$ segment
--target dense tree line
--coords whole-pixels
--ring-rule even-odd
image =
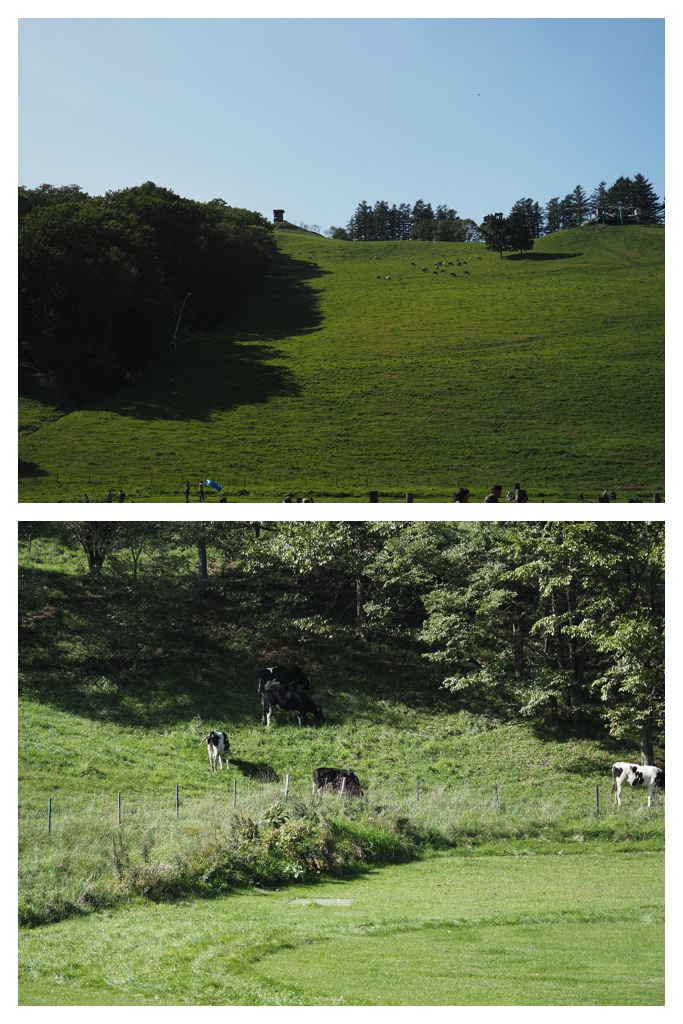
[[[372,207],[365,201],[361,202],[345,228],[331,227],[328,233],[333,238],[356,241],[387,241],[415,239],[429,241],[479,241],[478,228],[474,220],[459,218],[455,210],[444,205],[433,208],[431,204],[419,199],[412,207],[408,204],[390,205],[385,201],[377,201]]]
[[[87,637],[97,650],[126,653],[134,665],[162,649],[165,628],[197,614],[197,601],[223,601],[222,621],[247,633],[254,622],[272,650],[294,650],[306,644],[336,652],[353,643],[369,649],[409,649],[439,668],[441,685],[469,708],[511,719],[531,717],[549,729],[581,732],[586,729],[640,737],[643,759],[652,762],[654,739],[662,737],[664,716],[664,524],[656,522],[536,522],[466,523],[437,522],[92,523],[20,523],[21,540],[42,535],[58,537],[86,553],[89,585],[113,594],[106,634]],[[20,607],[39,605],[49,588],[25,572],[20,586]]]
[[[92,197],[76,186],[19,188],[19,344],[22,381],[36,381],[50,389],[57,404],[80,403],[112,392],[147,370],[156,356],[171,344],[185,298],[184,322],[206,328],[213,326],[258,287],[276,252],[271,224],[257,213],[228,206],[221,198],[204,204],[183,198],[149,181],[141,185]]]
[[[607,224],[642,223],[649,224],[662,223],[665,207],[654,192],[651,185],[640,173],[632,179],[621,176],[610,189],[602,181],[589,197],[580,184],[563,199],[556,197],[548,201],[544,209],[530,198],[522,198],[515,203],[506,218],[501,212],[486,216],[480,227],[481,236],[489,250],[498,252],[501,258],[504,251],[521,252],[532,250],[535,238],[569,228],[578,227],[587,222]]]
[[[361,202],[345,228],[331,227],[328,232],[332,237],[349,240],[375,241],[419,239],[429,241],[486,241],[492,251],[524,251],[532,248],[534,239],[563,229],[580,226],[591,218],[606,223],[662,223],[664,216],[664,204],[654,191],[650,182],[640,173],[631,178],[622,176],[610,187],[603,181],[588,195],[580,184],[563,198],[553,197],[543,206],[530,198],[522,198],[515,203],[507,218],[501,213],[489,214],[479,226],[472,220],[458,217],[456,211],[444,205],[434,208],[420,200],[411,207],[407,204],[389,206],[386,201],[378,201],[372,206],[365,201]]]

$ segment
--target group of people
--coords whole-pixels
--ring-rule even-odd
[[[206,498],[203,481],[200,481],[198,487],[198,498],[199,502],[204,502]],[[191,490],[189,480],[186,480],[184,488],[185,503],[189,503]],[[223,494],[219,499],[219,503],[227,503],[227,499]]]
[[[522,489],[519,483],[515,484],[514,492],[508,491],[506,496],[506,500],[511,502],[522,503],[528,502],[528,496],[526,490]],[[502,500],[502,486],[497,484],[492,486],[489,492],[484,498],[484,503],[497,503]],[[454,496],[453,503],[469,503],[470,496],[470,492],[468,488],[460,487]]]
[[[114,499],[113,493],[110,489],[107,493],[105,499],[106,503],[112,503]],[[117,501],[122,504],[125,500],[125,492],[122,490],[119,490]],[[86,492],[84,496],[82,500],[83,503],[90,503],[91,500]]]

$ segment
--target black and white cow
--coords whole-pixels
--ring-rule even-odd
[[[207,746],[210,766],[212,771],[216,770],[216,761],[222,770],[223,764],[222,758],[225,758],[226,768],[229,768],[229,758],[230,748],[227,734],[220,731],[211,731],[205,739]]]
[[[621,807],[621,794],[623,785],[626,781],[633,787],[646,785],[648,792],[648,808],[655,799],[657,789],[664,791],[664,771],[658,767],[638,765],[627,762],[618,762],[613,765],[612,770],[613,783],[611,791],[616,793],[616,804]]]
[[[357,796],[362,796],[362,791],[358,777],[351,770],[330,768],[316,768],[312,774],[314,792],[321,792],[324,788],[340,794],[347,794]]]
[[[275,689],[297,690],[308,691],[311,683],[298,665],[283,665],[273,667],[265,668],[259,673],[259,685],[258,692],[261,693]]]
[[[276,707],[284,711],[296,711],[299,725],[308,725],[307,713],[311,713],[316,720],[323,722],[322,709],[307,694],[294,691],[283,691],[272,689],[263,694],[262,703],[262,724],[269,726],[273,709]]]

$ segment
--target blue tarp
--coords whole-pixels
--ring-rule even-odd
[[[222,485],[212,480],[208,479],[206,481],[206,485],[211,487],[215,489],[219,492],[223,490]]]

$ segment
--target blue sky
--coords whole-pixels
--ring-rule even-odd
[[[444,203],[478,222],[489,212],[508,212],[515,200],[527,196],[543,204],[582,185],[589,194],[604,179],[609,186],[620,175],[644,174],[664,198],[664,19],[272,18],[21,18],[19,24],[19,185],[77,184],[92,195],[151,181],[202,202],[217,197],[272,217],[273,208],[284,208],[287,220],[326,228],[346,224],[360,201]]]

